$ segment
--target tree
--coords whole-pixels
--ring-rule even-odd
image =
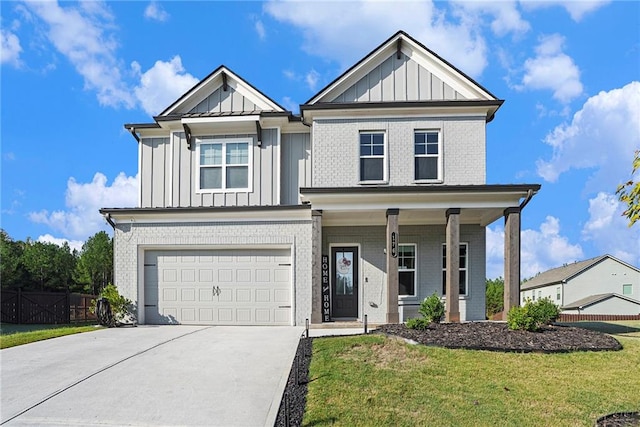
[[[83,246],[79,258],[77,266],[77,281],[85,285],[85,289],[97,295],[108,283],[112,282],[113,262],[113,244],[112,240],[106,232],[100,231],[86,241]]]
[[[57,273],[55,263],[56,261],[57,245],[52,243],[35,241],[28,239],[25,243],[23,251],[22,262],[26,270],[29,274],[32,282],[38,286],[40,290],[44,290],[46,285],[47,288],[52,284]]]
[[[502,312],[504,309],[504,279],[501,277],[494,279],[486,279],[486,314],[489,319],[495,314]]]
[[[22,245],[11,238],[5,230],[0,229],[0,278],[3,288],[20,287],[24,279],[24,270],[21,264],[22,250]]]
[[[632,179],[623,184],[621,184],[617,187],[616,194],[621,202],[625,203],[627,205],[627,209],[623,213],[629,220],[629,227],[633,226],[636,221],[640,220],[640,180],[634,183],[633,178],[636,172],[640,171],[640,150],[636,150],[634,156],[631,175],[632,175]]]

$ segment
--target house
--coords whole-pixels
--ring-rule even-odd
[[[562,309],[562,314],[607,315],[640,315],[640,270],[610,255],[604,255],[556,268],[539,274],[522,284],[520,295],[522,304],[526,299],[537,300],[544,298],[548,298]]]
[[[396,323],[416,315],[419,303],[434,292],[445,298],[446,320],[455,322],[485,319],[485,227],[499,219],[505,218],[506,306],[517,305],[520,279],[520,212],[541,187],[536,184],[486,184],[486,127],[504,102],[409,35],[400,30],[299,107],[301,114],[292,114],[226,66],[220,66],[154,118],[154,122],[125,124],[139,145],[139,206],[134,208],[106,208],[99,210],[114,229],[115,282],[121,293],[135,303],[139,323],[287,325],[366,319],[371,323]]]

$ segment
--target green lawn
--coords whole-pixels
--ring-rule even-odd
[[[303,425],[395,426],[437,425],[442,426],[552,426],[579,425],[592,426],[598,417],[612,412],[640,410],[640,337],[638,325],[627,325],[632,330],[628,336],[616,335],[625,349],[617,352],[580,352],[565,354],[520,354],[446,349],[407,344],[400,340],[372,335],[367,336],[314,339],[307,404]]]
[[[99,327],[93,324],[89,325],[17,325],[4,323],[0,325],[0,349],[12,347],[29,343],[67,335],[97,330]]]

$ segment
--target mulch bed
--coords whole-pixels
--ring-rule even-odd
[[[623,349],[621,345],[615,338],[605,334],[581,328],[560,326],[546,326],[541,332],[513,331],[508,329],[506,323],[490,322],[477,322],[473,323],[446,323],[432,324],[425,330],[408,329],[404,324],[393,324],[383,325],[374,332],[405,338],[425,345],[443,347],[453,349],[464,349],[498,351],[505,352],[524,352],[557,353],[580,351],[614,351]]]
[[[432,324],[424,331],[408,329],[404,324],[393,324],[383,325],[373,332],[412,340],[423,345],[459,349],[485,350],[507,352],[563,353],[577,351],[614,351],[623,349],[621,345],[615,338],[605,334],[581,328],[558,326],[547,326],[540,332],[510,331],[505,323],[493,322],[475,322],[477,323],[439,324]],[[293,363],[274,427],[301,425],[306,405],[307,384],[309,380],[309,367],[312,355],[312,338],[302,338],[299,343],[295,359]],[[636,411],[606,415],[598,419],[597,427],[640,426],[640,416]]]

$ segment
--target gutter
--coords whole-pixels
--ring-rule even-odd
[[[528,189],[527,194],[524,201],[520,204],[519,209],[522,211],[527,204],[529,203],[532,198],[534,194],[533,190],[532,189]]]
[[[107,222],[111,225],[115,231],[116,225],[112,218],[110,213],[105,213],[107,214],[103,214],[103,216]]]

